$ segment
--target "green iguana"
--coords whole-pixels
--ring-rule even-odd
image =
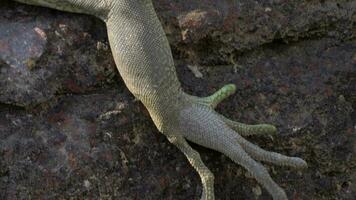
[[[153,6],[151,0],[14,0],[28,4],[52,8],[64,11],[93,15],[105,21],[111,48],[116,65],[127,87],[145,106],[149,112],[158,130],[166,136],[168,140],[183,152],[191,164],[200,175],[203,187],[202,200],[214,200],[214,176],[202,161],[198,152],[191,148],[187,140],[223,153],[250,172],[253,177],[272,195],[275,200],[287,200],[286,192],[274,182],[265,168],[259,161],[264,161],[279,165],[301,168],[307,167],[307,163],[302,159],[295,157],[289,157],[276,153],[266,151],[247,141],[242,136],[258,134],[273,134],[277,131],[274,126],[265,124],[255,125],[248,125],[230,120],[214,111],[217,104],[235,91],[235,86],[231,84],[225,86],[211,96],[202,98],[189,95],[183,92],[175,71],[174,64],[169,44]]]

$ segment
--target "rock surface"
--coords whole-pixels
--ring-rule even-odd
[[[2,1],[0,10],[0,199],[198,199],[201,191],[200,179],[182,154],[157,131],[144,107],[129,93],[116,70],[109,48],[104,24],[93,17],[28,6],[8,1]],[[155,6],[171,44],[176,63],[177,72],[185,90],[193,95],[206,96],[227,83],[236,83],[239,92],[218,106],[218,111],[235,120],[250,123],[267,122],[277,125],[280,134],[272,138],[251,137],[250,140],[264,148],[293,156],[300,156],[308,162],[309,169],[302,171],[277,167],[266,164],[275,181],[285,188],[290,199],[354,199],[356,192],[356,43],[355,35],[356,2],[351,0],[321,1],[287,1],[283,0],[263,1],[243,0],[239,1],[219,0],[155,0]],[[204,161],[215,175],[216,199],[272,199],[240,166],[216,152],[194,145],[202,155]]]

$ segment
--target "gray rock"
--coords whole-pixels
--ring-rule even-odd
[[[200,180],[183,155],[156,130],[145,108],[127,91],[116,70],[108,45],[104,23],[92,17],[27,6],[7,1],[2,1],[0,11],[0,199],[197,199],[201,191]],[[354,29],[355,1],[290,1],[276,0],[272,1],[184,0],[173,1],[155,0],[155,6],[171,44],[179,76],[185,91],[198,96],[207,96],[226,83],[235,83],[239,89],[236,94],[218,106],[218,111],[235,120],[250,123],[266,122],[276,124],[280,134],[272,138],[247,138],[266,149],[304,158],[310,167],[301,173],[291,169],[269,167],[271,175],[284,188],[291,199],[352,199],[355,195],[356,173],[356,111],[356,47]],[[217,199],[256,199],[271,199],[265,190],[259,191],[256,181],[247,176],[242,168],[219,153],[194,145],[201,152],[203,160],[214,173]],[[196,78],[187,65],[195,65],[203,76]]]

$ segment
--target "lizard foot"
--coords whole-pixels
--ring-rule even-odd
[[[198,152],[191,148],[186,139],[201,145],[218,151],[226,155],[235,162],[247,169],[252,176],[270,193],[275,200],[283,200],[287,199],[286,192],[273,181],[265,167],[258,161],[269,162],[278,165],[299,168],[307,168],[307,163],[299,157],[290,157],[282,155],[278,153],[266,151],[244,139],[242,136],[268,134],[276,134],[276,128],[272,125],[265,124],[253,125],[249,125],[230,120],[214,111],[214,108],[224,99],[235,92],[236,88],[235,85],[230,84],[225,86],[211,96],[202,98],[197,97],[184,94],[190,103],[186,104],[180,111],[179,115],[176,122],[166,133],[168,140],[179,148],[186,156],[191,164],[197,171],[201,177],[203,188],[202,199],[207,200],[214,200],[214,176],[205,165],[202,161]]]

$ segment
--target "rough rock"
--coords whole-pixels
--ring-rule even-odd
[[[198,176],[181,153],[157,131],[144,107],[129,93],[116,70],[109,48],[104,24],[93,17],[28,6],[8,1],[1,1],[0,9],[0,199],[198,199],[201,191],[201,184]],[[351,0],[321,1],[287,1],[281,0],[261,1],[243,0],[239,1],[219,0],[156,0],[154,3],[170,42],[175,59],[177,71],[185,91],[198,96],[208,95],[227,83],[235,83],[239,89],[236,94],[218,106],[218,111],[235,120],[250,123],[268,122],[277,125],[280,134],[273,137],[252,137],[248,139],[266,149],[306,159],[309,165],[308,170],[300,171],[266,165],[276,182],[285,188],[290,199],[354,199],[356,192],[356,44],[355,36],[356,2]],[[219,153],[193,145],[202,155],[204,161],[215,175],[216,199],[272,199],[242,168]],[[188,66],[193,66],[202,75],[197,77]]]

